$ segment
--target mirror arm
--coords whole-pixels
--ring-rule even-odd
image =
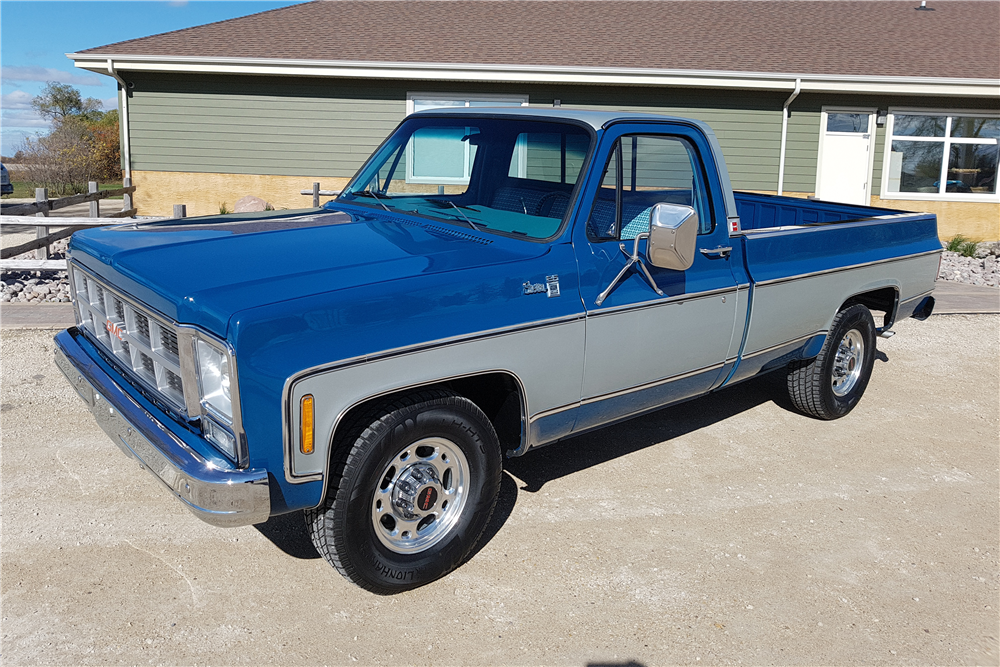
[[[600,306],[609,295],[613,289],[623,278],[633,266],[637,265],[648,283],[659,296],[663,296],[664,292],[659,289],[655,281],[644,264],[639,254],[639,241],[649,237],[649,232],[644,232],[637,235],[634,240],[633,249],[631,254],[627,251],[624,243],[619,244],[620,250],[628,257],[628,261],[615,278],[604,291],[600,293],[595,301],[595,305]]]

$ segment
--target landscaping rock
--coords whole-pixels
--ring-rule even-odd
[[[268,210],[273,210],[273,207],[266,201],[258,197],[249,195],[241,198],[235,204],[234,213],[256,212]]]

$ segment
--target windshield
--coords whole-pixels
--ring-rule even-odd
[[[339,201],[431,217],[485,232],[539,239],[549,238],[559,230],[591,145],[591,135],[586,129],[572,124],[524,120],[516,118],[443,117],[416,117],[404,122],[338,197]]]

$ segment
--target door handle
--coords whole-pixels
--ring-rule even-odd
[[[699,251],[704,255],[711,258],[719,258],[728,257],[732,251],[732,247],[718,247],[716,248],[710,249],[704,248]]]

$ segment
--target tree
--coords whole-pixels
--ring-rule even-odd
[[[111,110],[104,114],[100,120],[89,125],[92,138],[92,150],[93,170],[92,177],[100,181],[119,181],[122,177],[120,146],[120,128],[117,110]]]
[[[93,140],[92,131],[78,118],[68,115],[48,136],[25,139],[21,146],[23,171],[28,181],[38,187],[48,187],[52,193],[61,195],[85,191],[87,183],[94,171],[93,162]]]
[[[49,135],[25,139],[19,152],[27,180],[37,186],[49,187],[54,193],[63,194],[86,191],[87,180],[114,181],[121,179],[119,121],[117,110],[102,112],[100,101],[94,98],[83,99],[78,90],[68,85],[49,81],[42,93],[33,99],[32,106],[41,115],[52,120],[53,128]]]
[[[46,84],[41,94],[33,98],[32,107],[39,115],[50,120],[56,127],[70,117],[76,117],[82,120],[93,121],[99,121],[104,114],[101,109],[102,105],[101,101],[95,98],[89,98],[83,99],[79,91],[70,85],[51,81]]]

